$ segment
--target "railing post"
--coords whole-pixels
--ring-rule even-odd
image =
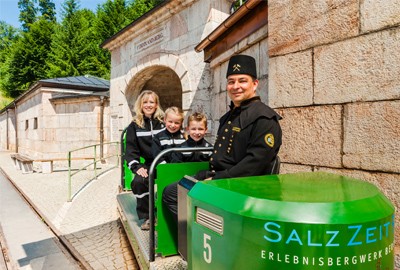
[[[97,179],[97,160],[96,156],[97,152],[97,145],[94,145],[94,179],[98,180]]]
[[[71,153],[69,150],[68,155],[68,169],[69,167],[68,172],[68,202],[71,202],[72,200],[71,196],[72,190],[71,184],[72,186],[71,179]]]
[[[117,154],[116,163],[116,165],[118,168],[121,164],[122,156],[123,155],[119,152],[121,148],[119,146],[119,142],[114,143],[116,144]],[[122,165],[121,167],[123,167]]]
[[[73,198],[76,194],[72,195],[72,176],[73,176],[83,170],[87,170],[88,167],[92,166],[92,163],[93,163],[94,174],[94,178],[90,179],[93,180],[98,178],[97,169],[97,161],[103,160],[101,159],[105,157],[97,159],[97,148],[98,144],[96,145],[92,145],[73,150],[68,152],[68,202],[71,202]],[[95,161],[81,168],[78,168],[76,172],[72,172],[72,152],[74,152],[90,148],[92,148],[93,146],[94,155],[92,160]],[[120,155],[118,150],[117,153],[113,155],[107,156],[106,159],[115,157],[116,156],[117,163],[114,167],[119,167],[119,157]],[[119,142],[109,142],[108,145],[116,144],[117,147],[119,147]]]

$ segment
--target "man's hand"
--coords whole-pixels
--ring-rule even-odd
[[[214,171],[202,170],[203,171],[199,171],[195,176],[196,179],[201,180],[212,180],[212,178],[215,174],[215,172]]]

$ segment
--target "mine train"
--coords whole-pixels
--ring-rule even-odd
[[[129,189],[133,175],[122,158],[120,192],[117,196],[118,208],[121,220],[138,263],[141,269],[249,269],[253,270],[260,269],[282,270],[293,269],[346,269],[350,270],[394,269],[394,206],[374,185],[364,181],[330,173],[320,172],[310,172],[286,174],[279,174],[279,159],[271,175],[204,181],[198,181],[192,177],[197,171],[209,168],[207,162],[165,164],[155,165],[163,155],[172,151],[210,151],[210,148],[166,149],[157,156],[150,169],[149,176],[150,204],[150,231],[142,231],[136,212],[136,201]],[[166,185],[178,181],[178,230],[176,231],[172,218],[162,204],[161,195]],[[125,149],[125,130],[121,136],[121,152],[123,157]]]

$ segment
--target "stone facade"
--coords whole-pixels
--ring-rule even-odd
[[[93,95],[73,96],[69,94],[61,99],[59,90],[55,88],[48,88],[44,87],[31,91],[16,102],[17,106],[6,110],[0,114],[0,123],[1,131],[0,144],[2,150],[8,150],[24,154],[35,160],[46,159],[67,159],[68,152],[79,148],[100,143],[100,123],[102,120],[104,129],[103,138],[103,142],[110,142],[110,132],[109,103],[108,98]],[[89,149],[87,153],[83,151],[78,154],[81,156],[93,156],[93,149]],[[100,111],[103,105],[103,112]]]
[[[185,113],[192,111],[203,111],[210,119],[214,112],[211,95],[212,77],[208,66],[203,59],[203,55],[194,51],[194,46],[229,15],[230,1],[196,0],[185,0],[183,1],[170,1],[160,8],[156,10],[148,17],[137,21],[113,38],[101,45],[111,51],[110,109],[111,113],[111,140],[118,140],[121,132],[132,121],[132,112],[134,103],[141,90],[148,89],[156,91],[160,97],[163,109],[172,105],[181,107]],[[210,130],[215,129],[209,125]]]
[[[217,129],[219,122],[219,118],[228,111],[230,102],[230,100],[226,91],[226,74],[229,58],[234,54],[240,53],[250,55],[256,59],[259,82],[259,86],[257,89],[257,93],[265,103],[268,103],[270,99],[270,93],[267,91],[269,82],[268,79],[268,68],[269,60],[267,56],[268,40],[268,33],[267,28],[262,28],[257,31],[211,61],[210,65],[213,75],[213,82],[211,99],[212,115],[213,127],[217,127],[212,130],[213,139],[216,137]]]
[[[400,2],[396,0],[381,1],[371,0],[343,0],[321,1],[268,0],[268,26],[259,28],[211,59],[203,59],[201,54],[195,53],[193,48],[229,15],[229,1],[187,1],[172,1],[151,15],[158,20],[144,19],[136,23],[103,46],[111,51],[112,57],[111,92],[112,140],[116,139],[122,129],[130,122],[132,105],[139,92],[149,84],[162,96],[165,91],[172,100],[180,98],[185,111],[197,110],[205,112],[209,118],[211,137],[215,139],[219,117],[228,110],[229,99],[225,89],[227,61],[233,54],[242,53],[254,56],[258,64],[259,89],[258,93],[263,101],[275,109],[282,115],[283,143],[280,154],[282,161],[281,173],[304,171],[329,171],[365,180],[376,184],[398,209],[400,205],[400,164],[397,158],[400,154],[400,53]],[[175,87],[171,90],[161,85],[165,80],[157,80],[161,73],[167,74]],[[400,253],[400,230],[396,230],[396,254]],[[396,214],[396,227],[400,227],[400,214]],[[174,102],[164,95],[165,105]],[[396,263],[400,265],[398,254]]]
[[[15,151],[16,149],[16,140],[15,115],[15,110],[11,109],[7,109],[2,113],[0,115],[0,149],[2,150],[6,150]]]
[[[269,73],[269,104],[278,110],[284,118],[281,122],[284,134],[283,144],[280,155],[283,161],[281,172],[285,173],[301,171],[329,171],[365,180],[373,183],[381,189],[397,208],[396,227],[400,227],[400,164],[398,158],[400,152],[400,53],[400,2],[395,0],[383,1],[368,0],[364,1],[353,0],[315,1],[279,1],[271,0],[269,4],[269,35],[268,39]],[[396,264],[400,268],[400,230],[396,229]]]

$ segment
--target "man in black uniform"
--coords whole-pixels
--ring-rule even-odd
[[[282,142],[282,135],[281,128],[278,122],[281,118],[273,109],[261,102],[260,98],[255,94],[259,83],[257,79],[256,63],[253,57],[245,55],[236,55],[230,58],[227,73],[227,91],[231,100],[230,109],[221,119],[213,152],[210,162],[210,168],[206,171],[201,171],[196,174],[195,178],[199,180],[211,180],[225,178],[229,178],[270,174],[275,160]],[[165,187],[163,195],[163,202],[171,212],[177,221],[177,184],[175,183]]]

